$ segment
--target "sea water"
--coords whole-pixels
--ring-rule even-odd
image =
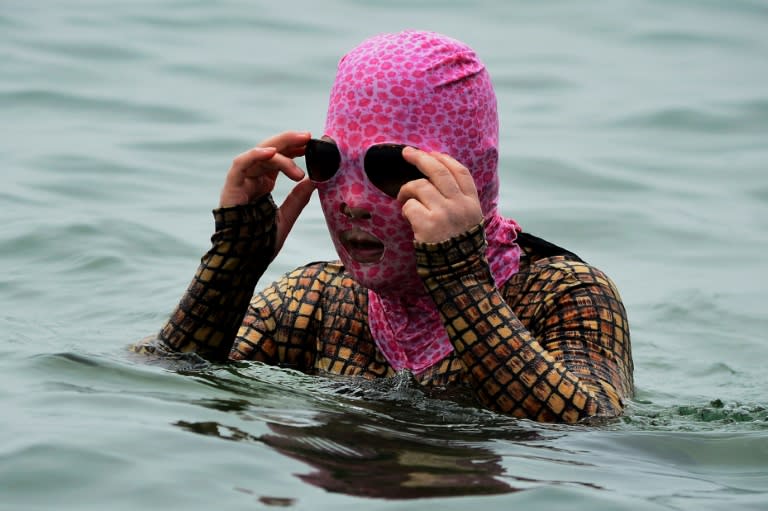
[[[466,509],[768,509],[768,391],[766,330],[768,226],[768,5],[759,0],[415,1],[187,1],[5,0],[0,6],[0,251],[3,271],[0,280],[0,509]],[[208,244],[213,225],[211,214],[231,158],[272,134],[288,129],[322,131],[328,93],[339,56],[367,36],[410,28],[436,30],[470,43],[486,63],[497,89],[501,122],[502,210],[530,232],[568,248],[607,272],[620,288],[631,322],[637,393],[622,419],[597,426],[553,426],[512,419],[482,410],[469,400],[435,399],[404,378],[371,382],[309,376],[256,364],[200,365],[186,359],[159,366],[129,355],[127,345],[158,330],[182,294]],[[260,285],[305,262],[335,257],[317,201],[313,199]],[[279,202],[290,186],[281,180],[275,194]]]

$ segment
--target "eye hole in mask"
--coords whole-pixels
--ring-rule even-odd
[[[427,177],[402,157],[402,152],[406,145],[385,143],[372,145],[367,150],[364,157],[364,170],[367,177],[374,186],[390,197],[396,198],[401,187],[410,181]],[[328,181],[338,172],[341,162],[341,155],[336,144],[325,140],[311,139],[307,144],[305,154],[307,170],[310,180],[317,183]]]

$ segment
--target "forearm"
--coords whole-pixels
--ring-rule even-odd
[[[212,247],[203,257],[195,275],[180,302],[158,335],[159,341],[172,351],[195,352],[209,359],[222,360],[226,359],[237,331],[241,324],[256,284],[272,259],[275,245],[275,223],[276,207],[268,194],[251,204],[215,210],[216,231],[212,238]]]
[[[456,352],[464,363],[471,383],[480,401],[488,408],[513,415],[543,421],[575,422],[589,416],[602,415],[617,415],[621,409],[620,401],[606,381],[599,389],[589,382],[595,378],[585,378],[557,359],[543,347],[517,317],[496,287],[484,256],[485,242],[482,227],[478,226],[468,232],[440,244],[417,244],[417,259],[420,274],[440,312],[447,332]]]

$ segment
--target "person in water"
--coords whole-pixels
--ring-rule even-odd
[[[323,137],[314,140],[307,132],[284,131],[234,159],[222,189],[212,242],[183,298],[158,335],[138,343],[137,350],[151,353],[194,352],[210,360],[252,360],[308,372],[378,378],[409,370],[416,382],[427,387],[467,386],[487,409],[537,421],[573,423],[590,417],[617,417],[633,392],[633,368],[628,321],[618,290],[605,274],[566,250],[527,233],[498,211],[498,121],[496,99],[489,73],[471,48],[456,40],[432,32],[408,31],[371,37],[341,58],[332,90]],[[340,261],[312,263],[294,270],[254,295],[254,289],[315,189]],[[298,182],[278,208],[270,195],[280,174]],[[293,161],[305,157],[308,177]]]

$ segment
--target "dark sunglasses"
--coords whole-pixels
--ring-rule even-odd
[[[364,170],[371,183],[377,188],[390,197],[396,198],[401,187],[407,182],[426,177],[413,165],[404,160],[402,152],[406,145],[398,144],[377,144],[369,147],[364,156]],[[323,182],[332,178],[339,169],[341,162],[341,156],[336,144],[324,140],[310,139],[307,144],[305,154],[305,160],[309,177],[313,182]]]

